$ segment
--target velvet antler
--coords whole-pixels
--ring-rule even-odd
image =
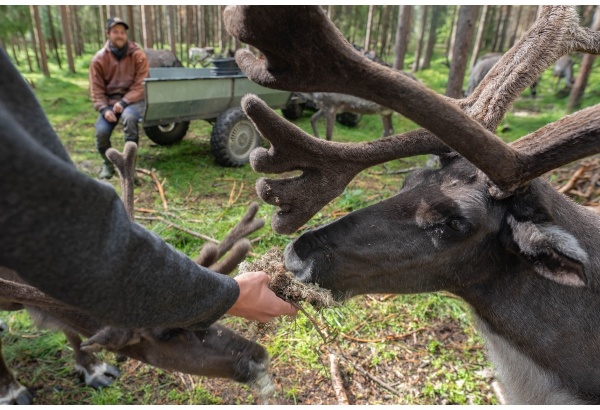
[[[106,155],[111,162],[115,165],[120,178],[122,193],[122,199],[129,217],[133,222],[134,218],[134,191],[135,169],[137,154],[137,144],[131,141],[127,141],[124,146],[123,152],[122,154],[113,148],[109,148],[106,152]]]
[[[347,42],[318,6],[280,7],[230,6],[225,10],[224,19],[228,31],[237,38],[260,49],[264,56],[258,58],[244,50],[237,51],[236,60],[249,78],[262,85],[293,91],[322,91],[341,92],[358,96],[391,108],[421,125],[484,172],[492,182],[492,193],[499,197],[508,195],[531,179],[572,160],[571,156],[550,155],[553,161],[548,161],[548,147],[529,143],[506,145],[492,132],[516,98],[548,66],[563,54],[576,50],[598,54],[600,47],[599,34],[580,27],[574,7],[545,7],[539,20],[497,65],[468,99],[459,102],[439,95],[392,70],[384,68],[360,56]],[[259,180],[257,187],[260,196],[269,203],[281,206],[272,226],[279,233],[292,233],[331,199],[341,193],[343,188],[360,169],[343,162],[349,170],[341,175],[331,174],[326,165],[331,157],[336,158],[339,145],[328,145],[325,141],[301,142],[302,147],[315,146],[301,153],[283,133],[301,134],[287,126],[265,124],[269,109],[251,109],[258,104],[248,98],[244,104],[247,113],[265,137],[275,144],[283,140],[287,141],[268,151],[258,148],[252,155],[251,162],[255,170],[262,172],[283,172],[292,169],[303,169],[302,177],[279,180]],[[429,132],[423,131],[374,141],[372,148],[394,151],[398,157],[414,155],[395,146],[411,146],[404,139],[417,135],[415,146],[423,141],[439,150],[443,143],[433,144]],[[585,131],[568,129],[559,136],[563,142],[582,145],[577,151],[588,154],[600,151],[596,143],[599,129],[592,127]],[[315,152],[322,152],[320,156],[310,160]],[[533,134],[544,136],[546,129]],[[287,164],[293,157],[295,166]],[[559,151],[553,143],[554,154]],[[561,124],[571,121],[563,118]],[[412,149],[421,153],[420,147]]]
[[[245,237],[264,226],[264,219],[255,219],[259,207],[258,203],[253,202],[248,207],[247,211],[238,223],[218,245],[207,243],[202,247],[200,254],[196,261],[199,265],[207,267],[214,271],[225,274],[231,273],[235,268],[246,256],[251,247],[250,241]],[[218,260],[227,253],[225,258],[221,261]]]

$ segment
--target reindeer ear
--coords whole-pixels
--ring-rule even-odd
[[[587,282],[584,271],[584,267],[588,261],[588,254],[581,246],[576,238],[562,228],[551,223],[535,223],[530,221],[520,222],[509,214],[507,221],[512,231],[512,240],[519,249],[515,249],[520,255],[531,264],[536,273],[563,285],[579,287],[585,286]]]

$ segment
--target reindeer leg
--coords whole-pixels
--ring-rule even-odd
[[[388,114],[385,114],[380,117],[382,117],[383,131],[383,137],[386,137],[394,134],[394,132],[392,120],[392,113]]]
[[[110,365],[100,361],[90,352],[84,351],[80,348],[81,343],[81,339],[78,334],[65,330],[64,333],[74,352],[76,363],[76,369],[83,377],[87,385],[97,389],[110,385],[119,374],[118,369]]]
[[[326,115],[326,121],[327,119],[326,128],[326,138],[329,142],[330,141],[332,140],[333,130],[335,124],[336,118],[336,112],[337,110],[333,107],[331,107],[327,110]]]
[[[32,395],[25,387],[16,381],[11,371],[6,364],[3,356],[1,353],[2,344],[0,339],[0,404],[5,405],[9,404],[28,405],[32,405]]]
[[[315,137],[319,138],[317,126],[317,122],[324,114],[325,116],[325,110],[324,108],[320,108],[316,113],[312,115],[310,120],[313,130],[313,134],[314,132]]]

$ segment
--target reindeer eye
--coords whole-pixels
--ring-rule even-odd
[[[451,219],[446,222],[446,225],[453,230],[457,231],[461,231],[463,229],[464,225],[459,219]]]

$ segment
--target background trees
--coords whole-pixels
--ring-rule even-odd
[[[471,6],[433,5],[398,6],[394,5],[328,5],[323,9],[349,41],[359,48],[375,53],[392,67],[416,72],[420,70],[434,69],[442,63],[450,67],[448,92],[453,95],[459,94],[466,76],[478,57],[489,52],[506,52],[535,21],[539,6],[501,5]],[[76,70],[75,58],[91,54],[101,48],[106,39],[105,26],[107,17],[117,15],[128,21],[130,38],[144,47],[160,49],[170,49],[186,64],[189,47],[213,46],[220,54],[244,46],[235,42],[224,29],[221,17],[224,5],[151,5],[61,6],[57,5],[17,6],[0,5],[0,44],[18,65],[32,72],[42,72],[49,76],[49,63],[72,72]],[[591,26],[596,6],[579,6],[583,25]],[[462,23],[460,9],[469,10],[469,24]]]

